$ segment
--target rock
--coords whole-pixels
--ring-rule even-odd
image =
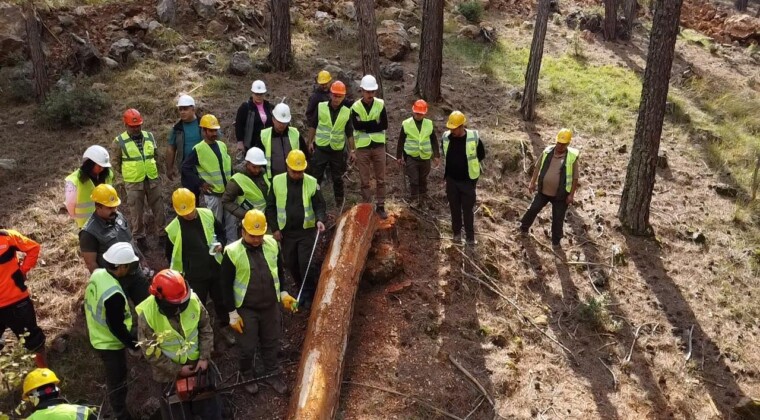
[[[74,26],[75,22],[74,18],[71,16],[66,14],[62,14],[57,16],[59,23],[62,27],[67,28],[73,26]]]
[[[148,23],[145,17],[141,15],[137,15],[126,19],[122,25],[122,28],[129,31],[148,30]]]
[[[714,184],[709,187],[714,189],[717,194],[723,197],[730,198],[736,198],[738,195],[738,188],[725,184]]]
[[[99,91],[105,91],[109,88],[108,87],[106,84],[102,83],[93,83],[91,87],[91,89]]]
[[[739,15],[734,15],[725,20],[724,26],[725,30],[729,37],[735,40],[745,40],[752,37],[760,35],[760,18],[753,17],[746,14],[737,14]]]
[[[331,20],[331,17],[329,13],[322,11],[317,11],[315,14],[315,18],[317,21],[324,20]]]
[[[568,14],[565,20],[567,26],[573,29],[587,30],[593,33],[601,32],[602,26],[602,16],[597,13],[586,14],[583,10],[577,10]]]
[[[617,152],[623,154],[627,153],[627,146],[628,145],[624,144],[617,148]]]
[[[6,3],[0,3],[0,64],[10,61],[15,61],[20,57],[26,57],[26,33],[23,15],[19,7]]]
[[[532,21],[524,21],[521,26],[522,28],[527,30],[529,29],[533,29],[534,25],[534,22]]]
[[[325,59],[321,57],[319,57],[315,59],[315,63],[317,67],[323,68],[329,64],[329,62]]]
[[[216,20],[212,20],[206,24],[206,33],[210,35],[221,35],[225,32],[226,28],[226,26]]]
[[[411,48],[409,37],[402,24],[391,20],[386,20],[381,22],[381,26],[377,32],[377,39],[381,57],[383,56],[392,61],[402,61]]]
[[[145,53],[139,50],[134,50],[129,53],[129,54],[127,58],[128,62],[135,63],[137,63],[141,61],[145,58]]]
[[[250,57],[247,52],[239,51],[232,54],[229,65],[228,70],[230,74],[242,76],[247,75],[250,71],[252,67],[252,61]]]
[[[255,68],[260,71],[264,73],[268,73],[272,71],[272,67],[268,60],[257,60],[254,64]]]
[[[184,44],[179,44],[175,49],[178,55],[183,56],[188,54],[191,52],[191,48],[188,46]]]
[[[74,86],[69,77],[65,76],[59,79],[55,84],[55,88],[63,92],[69,92],[73,90]]]
[[[235,51],[246,51],[250,48],[251,44],[245,36],[241,35],[229,39]]]
[[[418,36],[421,34],[420,29],[419,29],[415,26],[411,26],[407,31],[408,34],[412,36]]]
[[[417,43],[411,43],[410,45],[410,49],[413,51],[417,51],[419,48],[419,44]]]
[[[480,33],[486,41],[495,42],[496,38],[496,30],[492,23],[486,22],[479,23]]]
[[[127,38],[121,38],[110,46],[109,52],[109,56],[122,63],[126,62],[128,55],[133,51],[135,47],[132,41]]]
[[[196,68],[203,70],[208,70],[214,67],[217,63],[216,54],[210,53],[200,58],[196,63]]]
[[[114,69],[118,67],[119,67],[119,63],[115,60],[109,57],[104,57],[103,59],[103,63],[110,69]]]
[[[357,14],[355,6],[353,1],[347,1],[338,4],[335,9],[336,16],[342,17],[348,20],[356,20]]]
[[[191,5],[193,9],[200,18],[207,20],[213,18],[216,14],[216,10],[217,0],[191,0]]]
[[[94,75],[101,71],[102,67],[102,58],[100,52],[90,43],[79,46],[75,54],[77,66],[77,70],[87,75]]]
[[[661,152],[658,156],[657,161],[657,168],[664,169],[668,168],[669,166],[667,154],[665,152]]]
[[[542,314],[543,315],[539,315],[532,320],[532,322],[538,326],[547,326],[548,324],[548,319],[546,315]]]
[[[381,66],[380,74],[383,79],[395,81],[399,81],[403,80],[404,72],[402,67],[399,63],[393,62],[386,65]]]
[[[522,96],[522,91],[517,88],[513,88],[508,91],[507,95],[510,99],[511,100],[516,101],[521,100]]]
[[[148,24],[148,32],[150,33],[155,31],[161,28],[163,28],[163,25],[157,21],[155,20],[151,20]]]
[[[51,27],[51,32],[55,35],[60,35],[62,32],[63,34],[63,28],[60,26],[56,26],[58,25]]]
[[[92,6],[77,6],[74,10],[73,14],[79,17],[84,17],[88,15],[92,10]]]
[[[466,25],[460,29],[457,35],[459,37],[471,39],[475,40],[480,37],[480,28],[475,25]]]
[[[176,4],[176,0],[159,0],[159,1],[156,7],[157,10],[158,20],[163,23],[171,23],[175,20],[177,8]]]

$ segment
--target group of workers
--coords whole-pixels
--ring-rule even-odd
[[[171,181],[179,174],[182,186],[173,191],[171,201],[176,217],[167,224],[159,181],[159,148],[152,133],[143,129],[143,117],[133,108],[123,113],[125,131],[114,138],[111,153],[101,145],[90,146],[84,153],[81,166],[66,178],[65,206],[79,228],[80,253],[91,275],[85,291],[84,304],[89,340],[105,366],[109,402],[115,419],[131,419],[126,402],[128,354],[145,354],[156,381],[164,385],[164,397],[170,394],[175,380],[209,371],[215,333],[229,345],[240,344],[239,368],[243,378],[262,376],[277,393],[287,393],[277,358],[282,332],[281,307],[290,312],[308,311],[315,292],[319,267],[309,267],[315,242],[326,227],[326,204],[319,188],[329,167],[336,208],[342,207],[346,195],[343,180],[349,162],[359,169],[362,202],[374,203],[378,217],[388,218],[385,206],[386,154],[388,118],[384,100],[374,97],[379,86],[371,74],[361,78],[361,98],[352,103],[346,99],[346,85],[322,70],[306,110],[307,136],[291,125],[291,109],[284,102],[274,106],[264,98],[268,88],[262,80],[253,81],[250,98],[240,106],[235,120],[236,150],[234,160],[221,137],[221,127],[215,115],[196,116],[194,98],[182,94],[177,103],[180,119],[172,128],[166,152],[166,173]],[[467,128],[465,114],[455,110],[449,116],[439,141],[425,101],[419,100],[412,105],[412,116],[402,122],[394,157],[409,181],[409,191],[413,206],[428,206],[428,178],[432,166],[438,167],[443,159],[446,196],[450,205],[453,242],[475,245],[474,206],[485,146],[477,131]],[[38,410],[63,410],[55,374],[45,368],[44,334],[38,326],[25,283],[26,273],[35,265],[40,246],[14,230],[0,230],[0,333],[8,326],[36,356],[37,367],[24,382],[24,396],[34,396]],[[552,244],[558,246],[562,237],[564,215],[578,187],[578,150],[568,146],[573,133],[563,129],[537,162],[529,187],[536,194],[519,227],[525,234],[545,204],[553,203]],[[214,397],[203,402],[177,404],[163,408],[206,418],[220,418],[222,409]],[[155,236],[170,266],[156,274],[149,268],[144,256]],[[129,209],[127,218],[119,211],[122,201],[114,185],[118,179],[123,183]],[[284,278],[287,270],[300,292],[294,297],[288,292]],[[66,412],[83,419],[90,412],[71,405]],[[205,308],[209,298],[214,302],[214,327]],[[245,390],[255,394],[259,388],[252,382]],[[262,367],[256,369],[253,362],[258,351]],[[145,217],[145,204],[152,212],[151,224]]]

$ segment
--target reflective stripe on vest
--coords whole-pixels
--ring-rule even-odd
[[[199,341],[199,324],[201,313],[201,302],[193,291],[188,306],[180,315],[180,324],[182,331],[182,335],[172,327],[167,317],[160,313],[155,296],[150,296],[135,308],[137,313],[144,316],[149,326],[154,332],[154,337],[150,337],[151,341],[160,338],[158,345],[163,355],[178,364],[185,364],[189,361],[198,360],[200,356]]]
[[[90,196],[95,186],[91,179],[88,176],[86,181],[82,182],[79,177],[80,170],[76,170],[64,179],[66,181],[71,182],[77,189],[77,200],[74,215],[74,220],[79,228],[80,230],[95,210],[95,205]],[[109,170],[109,174],[105,181],[106,184],[113,184],[113,171]]]
[[[480,174],[480,163],[477,156],[477,151],[479,140],[479,136],[478,131],[466,129],[466,155],[468,163],[468,172],[470,179],[475,180],[479,178]],[[444,157],[446,156],[449,144],[450,131],[445,131],[442,138]]]
[[[225,247],[225,252],[235,267],[235,279],[233,285],[234,302],[236,308],[240,308],[244,300],[250,280],[251,272],[249,259],[245,247],[241,238]],[[278,302],[280,301],[280,281],[278,275],[278,265],[277,263],[279,250],[277,241],[270,235],[264,235],[264,240],[262,245],[265,258],[271,274]]]
[[[37,410],[28,417],[27,420],[86,420],[93,411],[88,407],[79,405],[67,404],[59,404],[41,410]]]
[[[287,221],[286,210],[288,181],[286,172],[275,176],[272,182],[272,187],[274,191],[277,211],[277,219],[279,230],[284,230]],[[316,223],[315,215],[312,206],[312,198],[316,193],[318,185],[316,178],[304,173],[302,188],[302,197],[304,208],[304,222],[303,229],[313,228]]]
[[[381,113],[384,108],[384,101],[378,98],[374,98],[369,114],[367,113],[361,100],[358,100],[353,104],[352,109],[359,117],[360,121],[366,122],[373,121],[378,121],[379,123]],[[355,129],[355,140],[357,148],[369,146],[371,142],[384,144],[386,141],[385,131],[373,133],[369,133]]]
[[[120,350],[126,346],[110,331],[106,321],[105,302],[115,294],[119,294],[124,298],[125,304],[124,309],[125,325],[128,331],[132,329],[132,317],[127,298],[120,284],[107,270],[102,268],[94,270],[86,287],[84,306],[89,339],[93,348],[100,350]]]
[[[220,168],[217,156],[206,141],[202,141],[195,145],[194,149],[197,153],[199,164],[196,168],[202,180],[211,185],[212,192],[219,194],[223,193],[225,188],[225,179],[228,180],[231,176],[231,159],[227,152],[227,147],[225,143],[221,141],[216,141],[222,158],[223,168]]]
[[[568,147],[566,157],[563,163],[565,167],[565,189],[568,193],[572,191],[573,173],[573,168],[575,162],[579,156],[579,150],[574,148]],[[545,162],[549,154],[553,152],[555,146],[549,146],[543,151],[541,159],[541,165],[539,169],[539,173],[543,172]]]
[[[182,255],[182,234],[180,226],[179,217],[176,217],[165,229],[168,238],[173,245],[172,258],[170,264],[170,268],[184,274],[183,260]],[[213,242],[214,228],[214,216],[212,211],[207,208],[196,208],[202,224],[206,241],[206,246],[210,247]],[[221,264],[222,256],[217,253],[214,258]]]
[[[350,109],[342,105],[335,122],[333,123],[329,106],[329,102],[321,102],[318,106],[318,125],[316,129],[315,141],[317,146],[322,147],[330,146],[332,150],[343,150],[345,146],[345,128],[350,118]]]
[[[141,182],[147,177],[152,180],[158,178],[158,171],[155,159],[155,152],[156,146],[152,133],[146,131],[142,131],[143,141],[143,149],[142,153],[126,131],[117,136],[114,141],[119,144],[122,154],[122,177],[125,183],[136,183]]]
[[[411,157],[416,157],[425,160],[432,158],[432,148],[430,138],[433,132],[433,124],[431,120],[427,119],[422,119],[421,132],[417,127],[416,121],[412,118],[407,118],[402,124],[406,137],[404,145],[404,152]]]
[[[267,173],[267,178],[272,178],[271,167],[272,167],[271,160],[271,154],[272,148],[271,144],[273,129],[274,128],[270,127],[261,131],[261,140],[267,161],[269,163],[266,167]],[[300,135],[298,131],[295,127],[288,127],[288,136],[291,150],[295,150],[299,149],[299,143]],[[286,153],[284,157],[288,157]]]
[[[247,211],[249,210],[256,209],[264,212],[266,207],[266,198],[268,191],[262,191],[252,179],[243,173],[235,173],[231,179],[233,180],[239,185],[243,192],[243,194],[236,199],[236,203]],[[264,179],[268,187],[270,184],[269,179],[265,176]]]

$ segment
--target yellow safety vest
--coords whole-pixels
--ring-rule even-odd
[[[271,143],[273,128],[269,127],[261,131],[261,140],[263,145],[266,158],[269,163],[266,167],[267,171],[267,178],[272,178],[271,169],[272,166],[271,161],[271,152],[272,150]],[[295,150],[299,149],[299,141],[300,135],[298,131],[295,127],[288,127],[288,136],[291,150]]]
[[[359,117],[360,121],[366,122],[373,121],[379,121],[381,113],[384,108],[384,101],[378,98],[374,98],[369,114],[367,113],[361,100],[358,100],[353,104],[352,109]],[[355,139],[357,148],[366,147],[372,142],[384,144],[386,141],[385,131],[373,133],[369,133],[359,130],[355,130]]]
[[[85,406],[69,404],[64,403],[43,409],[37,410],[28,417],[27,420],[86,420],[94,411],[90,408]]]
[[[80,170],[78,169],[65,178],[65,181],[71,182],[77,189],[77,200],[74,215],[74,219],[80,230],[95,210],[95,205],[90,197],[95,186],[91,179],[88,176],[86,181],[82,182],[79,177]],[[109,174],[105,181],[106,184],[113,184],[113,171],[109,170]]]
[[[404,145],[404,151],[407,155],[425,160],[429,160],[433,154],[430,138],[433,132],[433,125],[432,121],[426,118],[422,120],[421,131],[417,128],[416,121],[412,118],[407,118],[402,124],[406,137]]]
[[[302,189],[302,199],[304,207],[304,222],[303,229],[313,228],[316,224],[316,220],[312,205],[312,198],[316,193],[318,186],[317,179],[307,174],[304,174]],[[284,229],[287,221],[286,211],[287,195],[288,195],[287,172],[274,177],[272,184],[276,201],[277,215],[277,220],[280,230]]]
[[[135,308],[137,313],[144,316],[148,324],[157,337],[163,336],[162,341],[157,344],[163,355],[178,364],[184,365],[189,361],[195,361],[200,358],[199,335],[199,324],[201,313],[201,302],[193,291],[188,306],[180,315],[180,325],[183,333],[177,332],[171,325],[167,317],[159,311],[155,296],[150,296]]]
[[[329,106],[329,102],[321,102],[318,106],[318,125],[316,129],[315,140],[316,145],[320,147],[330,146],[332,150],[343,150],[345,146],[345,128],[350,118],[350,109],[342,105],[334,124],[332,120]]]
[[[227,151],[227,147],[225,143],[221,141],[216,141],[222,158],[223,168],[219,168],[219,162],[216,155],[209,145],[206,141],[202,141],[195,145],[194,149],[197,153],[199,164],[196,168],[202,180],[211,185],[212,192],[219,194],[223,193],[225,188],[225,179],[230,179],[231,175],[231,159]]]
[[[244,193],[236,199],[236,203],[246,210],[256,209],[264,212],[266,208],[266,197],[269,191],[262,191],[252,179],[246,175],[241,173],[237,173],[232,176],[232,179],[240,186]],[[268,188],[270,184],[269,178],[265,176],[264,179]]]
[[[564,163],[565,169],[565,188],[568,193],[572,191],[573,171],[573,167],[575,162],[579,156],[579,150],[568,146],[567,152],[566,159]],[[549,146],[543,151],[541,159],[541,165],[539,169],[539,173],[542,173],[547,156],[554,150],[554,146]]]
[[[235,279],[233,283],[233,290],[235,307],[240,308],[244,300],[249,284],[251,273],[250,262],[246,250],[241,238],[225,247],[225,252],[235,267]],[[279,249],[277,241],[270,235],[264,235],[264,241],[262,245],[265,258],[271,274],[278,302],[280,301],[280,281],[278,275],[278,257]]]
[[[126,330],[132,330],[132,317],[127,298],[119,282],[106,269],[100,268],[93,272],[86,287],[84,304],[87,328],[91,345],[97,350],[119,350],[125,347],[119,339],[111,333],[106,321],[105,302],[115,294],[120,294],[124,299],[125,303],[124,310]]]
[[[129,134],[125,131],[115,138],[114,142],[118,144],[122,152],[122,177],[125,183],[138,183],[143,181],[147,177],[152,180],[158,179],[158,171],[155,156],[156,145],[152,133],[146,131],[142,131],[143,141],[143,151],[141,153],[135,142],[130,138]]]
[[[475,180],[479,178],[480,174],[480,163],[477,156],[477,151],[479,140],[479,136],[478,131],[466,129],[466,155],[468,163],[468,172],[470,179]],[[448,151],[450,131],[445,131],[442,138],[444,157]]]
[[[173,249],[172,258],[170,264],[171,269],[184,273],[182,254],[182,234],[178,217],[176,217],[165,229],[168,238],[173,245]],[[207,246],[210,247],[213,242],[214,230],[214,223],[215,219],[212,211],[205,208],[197,208],[198,214],[200,218],[203,228]],[[215,257],[217,262],[221,264],[222,256],[218,254]]]

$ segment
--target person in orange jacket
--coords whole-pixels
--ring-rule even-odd
[[[40,250],[40,245],[17,231],[9,229],[0,229],[0,335],[9,327],[17,337],[24,337],[24,346],[30,351],[36,353],[35,361],[37,366],[41,368],[46,367],[45,348],[45,335],[37,324],[36,315],[29,293],[25,284],[27,273],[36,265]],[[19,260],[18,252],[25,253],[24,259]]]

